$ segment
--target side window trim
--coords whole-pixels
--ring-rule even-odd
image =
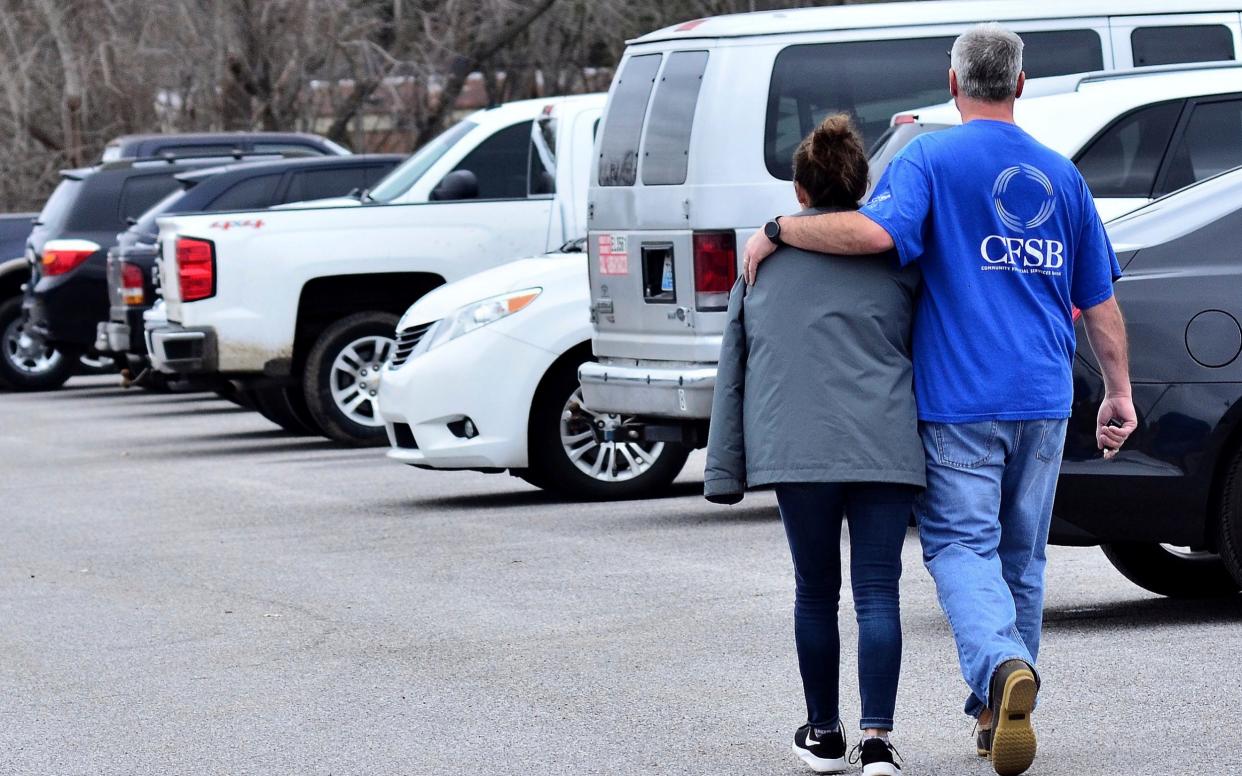
[[[1172,162],[1175,151],[1180,148],[1181,143],[1187,132],[1196,108],[1200,106],[1220,102],[1234,102],[1242,100],[1242,93],[1230,93],[1197,98],[1189,98],[1185,100],[1180,117],[1176,125],[1156,178],[1156,182],[1152,196],[1162,196],[1171,192],[1166,190],[1169,176],[1172,170]]]
[[[1170,137],[1162,153],[1151,188],[1147,191],[1146,198],[1151,199],[1159,189],[1167,172],[1171,151],[1175,147],[1184,129],[1184,124],[1190,111],[1186,110],[1188,101],[1184,97],[1170,100],[1160,101],[1136,107],[1116,117],[1090,139],[1073,158],[1072,162],[1077,166],[1082,159],[1089,154],[1100,141],[1111,133],[1116,127],[1136,114],[1158,106],[1173,103],[1182,103],[1180,113]]]
[[[272,195],[271,204],[282,204],[288,202],[287,196],[292,186],[293,180],[296,172],[292,170],[286,170]]]

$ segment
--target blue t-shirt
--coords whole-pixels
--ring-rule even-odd
[[[956,128],[918,136],[891,163],[862,212],[890,233],[903,264],[919,262],[925,284],[916,310],[913,345],[916,396],[920,420],[951,423],[1069,417],[1072,399],[1071,361],[1076,347],[1072,308],[1087,309],[1108,300],[1120,269],[1084,179],[1069,160],[1034,140],[1017,125],[976,119]]]

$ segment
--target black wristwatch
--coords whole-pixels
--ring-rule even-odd
[[[778,217],[767,222],[763,228],[765,235],[774,245],[779,246],[784,245],[781,235],[781,228]]]

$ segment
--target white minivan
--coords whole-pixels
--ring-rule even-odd
[[[869,144],[881,137],[896,112],[947,100],[948,52],[956,35],[979,21],[1001,21],[1025,40],[1025,69],[1029,78],[1177,63],[1236,60],[1239,48],[1241,0],[1046,0],[1040,3],[943,0],[766,12],[701,19],[654,32],[630,42],[611,87],[597,147],[598,164],[589,192],[588,217],[594,361],[578,370],[587,408],[639,417],[653,440],[675,438],[696,446],[705,442],[728,294],[737,274],[738,246],[771,216],[795,211],[791,159],[795,146],[829,112],[850,111]]]

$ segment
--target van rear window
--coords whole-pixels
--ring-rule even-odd
[[[796,45],[785,48],[777,55],[773,68],[767,108],[764,151],[766,166],[773,177],[792,180],[792,155],[799,142],[829,113],[846,112],[853,115],[868,147],[885,132],[894,113],[949,100],[947,72],[954,36],[943,37]],[[1098,32],[1085,29],[1019,33],[1025,42],[1024,67],[1029,77],[1042,77],[1101,69],[1103,65],[1102,43]]]
[[[636,180],[640,136],[648,102],[662,55],[649,54],[631,57],[617,78],[616,86],[611,96],[600,144],[598,180],[600,186],[632,186]]]
[[[670,55],[657,85],[643,143],[642,182],[648,185],[680,185],[686,182],[690,137],[699,93],[708,58],[708,51],[679,51]]]

